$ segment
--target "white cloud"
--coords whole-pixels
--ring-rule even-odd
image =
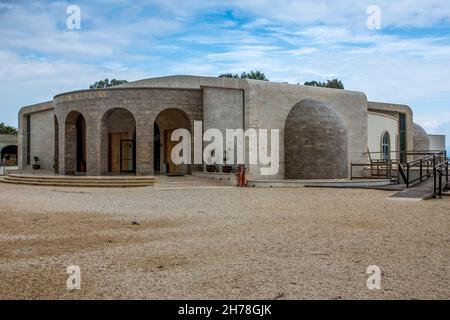
[[[181,1],[169,0],[143,1],[105,0],[100,3],[77,0],[82,9],[82,31],[68,31],[63,28],[67,16],[65,9],[69,2],[64,1],[50,2],[0,2],[0,76],[9,80],[0,90],[5,117],[15,120],[17,114],[9,109],[51,98],[53,94],[85,87],[100,78],[109,77],[122,78],[130,80],[165,74],[197,74],[214,76],[226,72],[238,72],[261,69],[271,80],[295,83],[313,80],[324,80],[337,77],[343,80],[347,88],[366,92],[370,99],[402,103],[413,103],[416,99],[437,96],[449,92],[450,74],[450,40],[448,36],[403,36],[371,31],[366,28],[366,7],[374,1],[322,0],[273,1],[265,0],[198,1],[190,0]],[[450,1],[376,0],[382,11],[382,27],[425,27],[450,22]],[[204,19],[205,12],[222,18]],[[113,5],[120,5],[120,10],[112,11]],[[424,123],[431,130],[434,122]],[[433,126],[439,129],[445,123]]]
[[[2,121],[13,124],[17,124],[17,112],[23,106],[45,101],[50,100],[58,93],[80,89],[86,89],[89,85],[98,80],[106,78],[111,78],[135,80],[147,77],[152,75],[147,71],[130,69],[120,65],[102,65],[94,66],[87,64],[62,60],[54,60],[50,61],[46,60],[30,58],[24,58],[9,52],[0,51],[0,77],[7,80],[0,88],[2,117]]]
[[[35,2],[34,6],[20,5],[10,6],[6,12],[0,12],[2,26],[0,30],[0,48],[5,49],[26,50],[43,54],[62,55],[66,58],[88,59],[90,57],[98,58],[111,57],[125,52],[130,45],[148,45],[155,38],[181,30],[182,26],[180,22],[164,18],[150,17],[136,19],[132,22],[112,20],[100,14],[88,6],[81,6],[82,22],[82,30],[69,30],[65,29],[66,10],[67,2],[56,2],[46,6]],[[95,27],[88,26],[91,22]]]
[[[365,28],[367,17],[366,9],[369,5],[376,4],[381,8],[383,27],[421,27],[433,25],[437,23],[448,23],[450,19],[450,2],[439,0],[393,0],[361,0],[357,1],[351,0],[248,0],[232,0],[224,2],[217,0],[202,1],[190,0],[160,0],[152,2],[168,13],[185,17],[192,16],[206,10],[216,10],[233,9],[242,11],[247,14],[255,17],[255,27],[259,27],[265,21],[275,22],[288,25],[341,24],[345,23],[351,28],[356,27]]]

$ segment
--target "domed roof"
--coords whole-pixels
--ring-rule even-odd
[[[420,151],[429,151],[430,149],[430,142],[428,136],[428,135],[424,129],[419,125],[415,123],[413,125],[413,142],[414,150],[415,152]]]

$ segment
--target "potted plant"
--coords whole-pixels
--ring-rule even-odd
[[[40,157],[34,156],[33,158],[35,163],[32,166],[32,167],[34,170],[38,170],[40,169],[39,158]]]
[[[207,164],[206,167],[206,171],[209,172],[216,172],[216,165],[214,164]],[[211,163],[212,162],[212,158],[214,155],[214,150],[212,150],[208,158],[210,159],[208,159],[209,161],[207,162]]]
[[[224,155],[224,160],[223,158],[224,165],[222,165],[222,172],[225,173],[231,173],[233,169],[234,168],[230,165],[226,164],[227,160],[227,155],[226,157],[227,152],[225,150]]]

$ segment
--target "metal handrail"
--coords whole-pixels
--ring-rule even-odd
[[[386,161],[378,160],[373,160],[369,163],[362,164],[356,163],[351,163],[350,171],[351,169],[350,178],[351,180],[356,179],[379,179],[381,178],[392,179],[392,169],[394,161],[390,160]],[[354,176],[354,167],[362,167],[370,169],[370,177],[366,177],[364,176],[360,177]]]
[[[441,197],[443,193],[444,190],[449,190],[450,187],[449,182],[449,160],[447,159],[443,159],[445,160],[437,164],[433,167],[434,182],[433,187],[433,193],[432,197],[436,199],[438,196]],[[443,186],[443,180],[442,182],[444,175],[445,177],[445,186]]]
[[[433,154],[422,158],[410,161],[403,165],[399,164],[398,167],[399,174],[405,182],[407,188],[409,188],[413,183],[421,181],[435,174],[434,170],[431,170],[442,160],[446,160],[446,151],[442,151]],[[411,173],[411,169],[418,168],[419,170],[419,176],[413,179],[412,180]],[[422,154],[430,154],[428,153],[419,153]],[[406,172],[404,171],[406,167]]]
[[[443,150],[414,150],[416,151],[403,153],[406,156],[431,156],[435,154],[442,154],[446,152]],[[384,155],[384,152],[380,151],[367,151],[362,153],[369,156],[369,161],[372,161],[373,156],[371,155],[380,155],[380,161],[381,160],[386,160],[382,158],[381,159],[381,155]],[[389,151],[389,160],[392,160],[399,161],[401,157],[397,157],[403,152],[399,151],[396,151],[393,150]]]
[[[449,159],[447,159],[447,152],[439,150],[439,151],[418,151],[406,153],[409,156],[414,156],[419,155],[423,156],[422,158],[413,160],[406,163],[401,163],[397,160],[373,160],[370,152],[366,152],[369,156],[369,163],[361,164],[351,163],[350,171],[351,169],[350,177],[351,179],[368,178],[388,178],[392,180],[392,173],[394,165],[398,167],[397,176],[397,180],[400,184],[401,178],[402,178],[408,188],[417,182],[422,181],[434,175],[434,197],[442,195],[443,190],[448,190],[450,186],[448,181]],[[361,176],[361,177],[354,176],[354,167],[362,167],[370,169],[370,177]],[[414,169],[418,169],[419,173],[418,177],[413,178],[412,171]],[[445,175],[445,186],[442,186],[442,180]],[[381,152],[373,152],[375,154]]]

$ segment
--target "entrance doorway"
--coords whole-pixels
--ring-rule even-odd
[[[166,173],[169,175],[182,175],[184,171],[183,165],[177,165],[173,163],[171,155],[173,147],[179,143],[177,141],[173,141],[171,140],[171,136],[174,130],[175,129],[168,129],[164,131],[165,147],[165,152],[164,156],[166,167]]]
[[[85,120],[83,116],[79,115],[77,119],[76,126],[76,133],[77,137],[76,139],[77,143],[76,147],[77,161],[76,165],[77,167],[77,172],[84,173],[86,172],[86,124]]]
[[[133,114],[128,110],[120,108],[114,108],[105,113],[102,120],[102,134],[101,159],[102,173],[115,175],[136,173],[136,123]]]
[[[71,175],[80,173],[84,174],[87,172],[86,131],[86,121],[83,115],[76,111],[71,111],[66,118],[65,133],[65,174]]]
[[[154,156],[153,154],[155,174],[156,173],[171,175],[184,175],[190,173],[190,165],[188,164],[175,165],[172,160],[171,154],[173,149],[179,142],[177,141],[171,141],[171,136],[174,130],[182,128],[191,131],[191,123],[187,114],[180,109],[170,108],[171,109],[166,109],[159,113],[154,122]]]
[[[7,166],[16,166],[17,164],[17,154],[18,147],[15,145],[10,145],[1,149],[1,153],[0,162],[4,161],[4,165]]]
[[[109,172],[114,173],[135,173],[135,140],[128,139],[128,133],[110,133],[109,139],[110,143],[109,150],[109,162],[110,166],[109,168]]]

